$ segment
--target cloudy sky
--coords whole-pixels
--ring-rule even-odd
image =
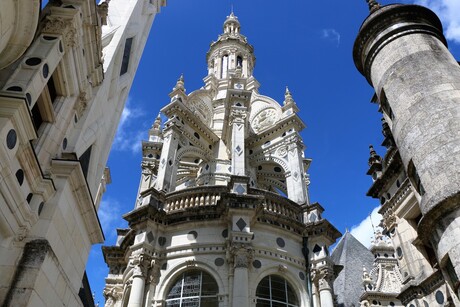
[[[182,72],[185,77],[185,87],[189,93],[203,86],[202,80],[207,74],[205,56],[211,42],[222,32],[222,25],[232,6],[241,23],[242,32],[254,47],[257,60],[254,76],[261,84],[260,92],[282,103],[285,86],[288,85],[300,109],[300,116],[308,126],[302,133],[306,147],[306,156],[314,159],[309,172],[311,180],[310,193],[312,202],[319,202],[326,209],[325,216],[343,233],[347,228],[364,244],[368,246],[372,236],[371,223],[378,224],[380,219],[377,213],[378,201],[365,196],[371,182],[370,177],[366,176],[369,144],[374,144],[379,154],[383,155],[380,117],[376,106],[369,102],[373,94],[373,90],[355,68],[351,56],[354,40],[361,24],[368,13],[365,0],[342,1],[336,0],[331,1],[203,0],[169,0],[168,4],[156,18],[117,133],[108,164],[111,170],[113,183],[109,185],[102,202],[99,214],[108,245],[114,244],[116,236],[115,228],[127,226],[120,216],[133,208],[139,182],[141,154],[140,149],[141,139],[147,139],[147,132],[162,106],[169,102],[168,94]],[[416,2],[433,8],[442,19],[451,51],[460,60],[460,25],[458,15],[460,11],[460,0],[424,0]],[[104,303],[102,292],[107,269],[102,257],[101,248],[98,244],[92,250],[88,264],[88,276],[97,301]],[[381,1],[385,5],[391,2]]]

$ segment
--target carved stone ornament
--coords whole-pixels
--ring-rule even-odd
[[[147,272],[151,265],[151,260],[150,256],[144,254],[140,254],[138,255],[133,255],[131,259],[129,265],[133,267],[133,277],[145,277],[147,276]]]
[[[84,114],[83,113],[87,107],[88,103],[87,93],[85,91],[81,91],[79,95],[78,99],[74,107],[77,113],[78,117],[80,117]]]
[[[230,125],[232,125],[234,123],[244,123],[244,119],[247,117],[247,113],[246,110],[234,109],[232,109],[230,119]]]
[[[385,229],[391,229],[396,222],[396,216],[392,209],[391,208],[387,210],[384,215],[384,218],[383,222]]]
[[[249,245],[240,244],[236,244],[231,247],[231,253],[233,257],[234,268],[248,268],[250,263],[252,262],[254,251]]]
[[[287,148],[284,146],[283,146],[279,148],[277,154],[279,155],[277,156],[284,157],[287,155]]]
[[[319,275],[319,290],[328,290],[332,289],[332,283],[334,278],[333,277],[333,273],[326,269],[327,270],[321,270]]]
[[[63,40],[66,47],[72,47],[76,46],[77,42],[76,35],[76,31],[71,24],[72,22],[71,20],[65,19],[61,17],[51,16],[46,16],[45,22],[42,31],[44,33],[62,35]]]
[[[103,296],[104,296],[106,300],[105,307],[111,307],[116,305],[117,301],[119,301],[122,297],[122,288],[120,287],[116,287],[108,288],[106,287],[103,291]]]
[[[23,226],[19,228],[16,234],[15,239],[17,241],[23,241],[26,236],[27,236],[28,230],[26,227]]]
[[[256,116],[253,120],[251,124],[253,130],[257,133],[273,125],[278,119],[278,112],[273,108],[269,108],[262,111],[258,114]]]

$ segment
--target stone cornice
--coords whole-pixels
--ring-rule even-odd
[[[435,290],[442,286],[445,282],[441,271],[438,270],[425,279],[421,281],[417,281],[415,280],[411,281],[408,285],[403,288],[397,298],[400,299],[403,305],[407,305],[410,301],[422,295],[427,296]]]
[[[247,139],[248,148],[253,148],[264,143],[269,140],[271,141],[275,136],[278,136],[277,133],[281,133],[281,131],[291,127],[297,128],[297,132],[302,131],[306,126],[298,116],[294,113],[290,115],[280,119],[276,124],[262,131],[258,134],[254,134]]]
[[[183,118],[187,123],[190,127],[196,128],[202,135],[206,137],[207,141],[211,143],[217,142],[219,139],[217,135],[207,126],[187,107],[186,107],[184,103],[176,99],[160,110],[160,111],[169,117],[176,114],[180,114],[185,117]]]
[[[360,73],[364,75],[370,84],[372,84],[370,71],[374,59],[381,49],[386,45],[398,38],[405,35],[417,33],[423,33],[435,36],[447,45],[446,41],[442,33],[442,25],[435,13],[424,7],[416,5],[409,5],[393,4],[382,7],[367,18],[362,25],[353,47],[353,56],[355,64]]]
[[[100,223],[93,200],[79,161],[77,160],[67,160],[53,159],[51,162],[51,172],[53,177],[61,178],[69,183],[78,206],[79,211],[85,224],[91,243],[101,243],[104,241],[104,237]]]

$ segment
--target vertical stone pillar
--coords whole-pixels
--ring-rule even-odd
[[[319,287],[320,299],[321,307],[334,307],[333,293],[331,285],[332,281],[331,276],[330,278],[329,273],[325,273],[319,280]]]
[[[294,201],[299,204],[304,204],[307,200],[307,190],[306,183],[304,177],[305,172],[303,167],[302,144],[298,136],[294,136],[287,140],[288,154],[288,164],[289,172],[286,177],[286,181],[287,187],[288,198]]]
[[[318,292],[318,288],[316,284],[316,283],[313,282],[312,285],[312,297],[313,307],[321,307],[320,302],[319,294]]]
[[[155,296],[156,288],[159,282],[160,276],[161,278],[160,267],[156,259],[151,262],[150,271],[148,277],[147,283],[148,287],[148,290],[145,296],[144,302],[144,306],[150,306],[150,301],[151,303],[154,299],[155,301]]]
[[[232,247],[232,251],[234,262],[233,292],[233,297],[232,306],[237,307],[249,307],[249,281],[248,270],[249,264],[252,259],[253,250],[247,246],[241,245]]]
[[[144,291],[145,285],[145,278],[143,270],[140,263],[134,267],[133,272],[133,278],[130,295],[129,298],[128,307],[139,307],[143,306]]]
[[[160,159],[160,163],[156,182],[155,186],[157,190],[172,191],[175,187],[175,182],[171,182],[172,175],[177,172],[177,165],[175,162],[179,138],[178,136],[180,132],[179,127],[175,124],[175,119],[171,118],[166,124],[167,126],[164,131],[164,139],[163,146]]]
[[[249,71],[248,66],[249,68],[248,60],[248,56],[246,55],[243,56],[242,71],[242,76],[247,78],[248,76],[249,78]]]
[[[232,160],[231,164],[232,170],[232,174],[240,176],[245,176],[246,172],[245,171],[245,121],[247,114],[247,108],[240,106],[232,106],[231,115],[232,139]]]

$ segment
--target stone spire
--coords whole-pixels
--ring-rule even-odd
[[[292,104],[295,103],[295,102],[289,89],[287,85],[286,87],[285,96],[284,105]]]
[[[183,90],[181,91],[185,92],[184,83],[184,77],[182,73],[179,78],[176,83],[176,84],[173,89],[173,91],[179,90]]]
[[[373,13],[379,9],[380,9],[381,6],[377,1],[373,0],[366,0],[366,1],[368,4],[370,13],[372,14]]]
[[[161,115],[159,112],[153,124],[152,128],[156,130],[160,130],[161,124]]]
[[[150,130],[149,131],[149,141],[157,142],[161,142],[161,116],[159,112],[158,115],[155,120]]]

